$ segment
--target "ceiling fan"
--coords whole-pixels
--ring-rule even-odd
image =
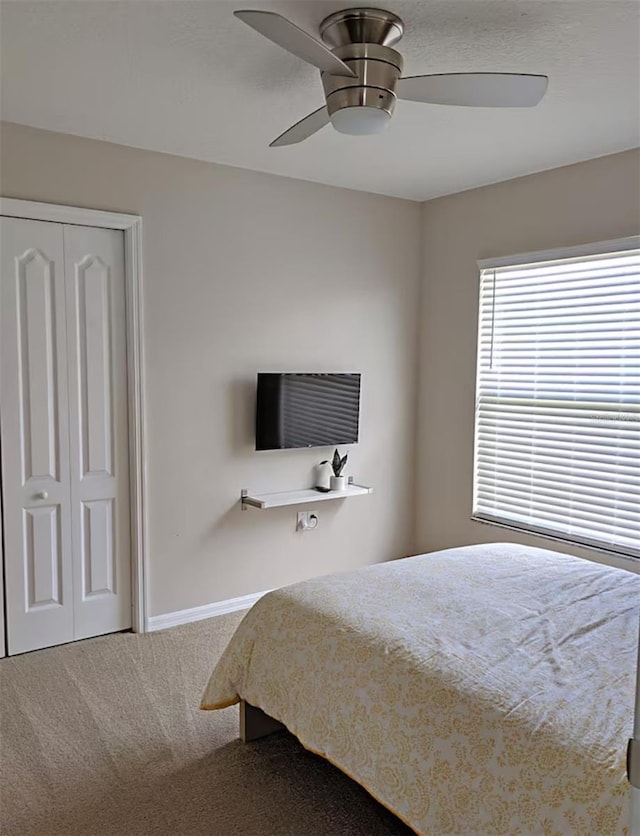
[[[394,13],[374,8],[351,8],[329,15],[320,25],[321,42],[279,14],[267,11],[237,10],[235,16],[281,47],[320,69],[326,104],[302,119],[270,143],[270,148],[295,144],[306,139],[330,122],[341,133],[360,135],[379,133],[388,126],[397,98],[430,104],[482,107],[529,107],[537,105],[547,89],[548,79],[545,75],[510,73],[444,73],[402,78],[403,58],[392,46],[403,37],[404,22]]]

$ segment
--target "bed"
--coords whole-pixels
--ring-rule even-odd
[[[267,594],[245,616],[210,678],[202,700],[203,709],[219,709],[241,702],[244,720],[253,706],[269,731],[270,718],[283,724],[310,750],[320,754],[358,782],[416,832],[426,834],[622,834],[628,829],[628,785],[625,766],[626,741],[632,735],[640,576],[562,554],[510,544],[493,544],[450,549],[299,583]]]

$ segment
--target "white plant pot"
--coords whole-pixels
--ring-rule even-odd
[[[332,491],[342,491],[346,490],[347,486],[347,476],[338,476],[332,475],[330,481],[330,486]]]

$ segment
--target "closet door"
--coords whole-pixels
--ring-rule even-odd
[[[1,217],[0,305],[1,309],[0,414],[2,433],[2,470],[4,514],[6,605],[8,625],[8,652],[12,654],[70,641],[74,638],[74,623],[71,554],[68,405],[65,313],[65,285],[62,226],[56,224]]]
[[[124,284],[124,239],[121,231],[64,225],[64,241],[69,381],[71,522],[72,526],[75,629],[75,639],[131,628],[131,586],[125,297]]]

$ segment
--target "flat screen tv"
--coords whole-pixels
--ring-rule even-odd
[[[256,450],[268,450],[330,446],[356,443],[358,439],[359,422],[360,374],[326,373],[259,373],[257,377]]]

